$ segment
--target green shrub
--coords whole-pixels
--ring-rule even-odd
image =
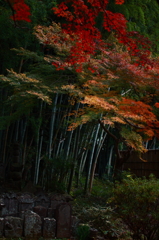
[[[79,225],[76,231],[76,236],[78,240],[84,240],[88,239],[90,231],[90,226],[86,224],[83,224]]]
[[[105,207],[105,204],[107,201],[112,195],[112,191],[114,187],[114,183],[108,180],[103,180],[96,178],[94,179],[92,191],[90,194],[86,195],[85,195],[83,190],[85,183],[85,178],[82,178],[81,181],[81,186],[77,188],[73,188],[71,192],[71,195],[77,200],[73,202],[83,207],[97,206],[98,205]]]
[[[82,223],[87,224],[92,228],[94,228],[98,230],[99,234],[107,238],[108,239],[129,239],[130,233],[126,226],[122,223],[121,219],[117,218],[115,213],[111,207],[99,207],[101,206],[93,207],[85,207],[81,208],[76,206],[76,213],[75,215],[80,219]]]
[[[159,180],[155,178],[152,174],[149,179],[143,178],[144,179],[138,178],[133,179],[131,176],[129,178],[125,179],[120,183],[116,183],[114,190],[114,196],[109,200],[115,205],[117,214],[129,228],[133,234],[133,239],[142,240],[155,240],[159,239],[158,231],[159,227]]]
[[[110,198],[111,195],[112,197],[112,191],[114,186],[113,182],[109,181],[110,180],[106,180],[95,178],[97,179],[94,179],[92,190],[91,194],[94,196],[98,197],[98,199],[104,200],[104,202],[109,198]]]

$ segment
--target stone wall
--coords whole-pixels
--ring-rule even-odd
[[[27,239],[37,239],[41,236],[46,239],[57,238],[70,238],[73,233],[73,229],[76,223],[75,218],[71,216],[72,210],[71,205],[69,201],[71,200],[69,196],[61,195],[59,194],[49,195],[42,193],[38,194],[35,196],[31,194],[27,193],[5,193],[0,195],[0,237],[13,238],[17,238],[24,237]]]

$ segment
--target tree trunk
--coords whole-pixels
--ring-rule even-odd
[[[93,184],[94,176],[97,163],[99,155],[100,152],[104,142],[107,135],[107,134],[106,132],[103,138],[103,140],[102,138],[102,136],[104,131],[102,128],[102,133],[101,138],[102,140],[101,140],[98,146],[97,152],[96,153],[94,162],[92,167],[90,179],[89,189],[89,193],[91,193]]]
[[[85,194],[88,194],[89,190],[88,192],[88,186],[89,184],[91,171],[93,159],[95,148],[98,135],[99,130],[100,128],[100,124],[98,124],[97,127],[97,129],[96,129],[93,141],[93,145],[91,150],[91,154],[90,156],[88,169],[86,177],[85,186],[84,190]]]

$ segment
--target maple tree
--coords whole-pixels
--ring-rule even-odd
[[[154,67],[154,61],[150,57],[150,41],[147,39],[141,36],[136,32],[126,32],[126,18],[121,14],[117,13],[113,13],[107,10],[106,11],[109,1],[86,1],[92,6],[90,7],[83,1],[72,1],[71,0],[62,2],[57,8],[54,8],[55,13],[59,16],[67,19],[67,24],[62,24],[62,33],[69,35],[73,43],[71,47],[69,38],[69,54],[62,63],[59,59],[59,68],[74,66],[79,73],[87,63],[87,68],[89,70],[89,77],[91,75],[92,81],[85,83],[83,88],[89,88],[89,86],[98,84],[98,87],[111,87],[105,83],[105,80],[109,73],[109,79],[118,78],[119,71],[125,70],[127,68],[129,76],[134,74],[134,84],[139,85],[147,85],[151,84],[152,87],[155,87],[153,82],[149,79],[154,79],[157,83],[158,76],[156,71],[158,67],[158,61]],[[158,128],[158,122],[155,116],[151,111],[150,106],[138,101],[133,103],[133,100],[129,100],[123,99],[120,103],[115,101],[115,96],[111,95],[109,102],[106,102],[105,98],[98,99],[98,95],[92,96],[88,95],[85,94],[83,103],[97,108],[102,107],[107,111],[116,111],[112,102],[118,105],[118,110],[120,109],[120,105],[125,104],[125,113],[127,105],[127,117],[136,119],[141,118],[146,124],[145,130],[150,127],[156,122],[156,128]],[[102,12],[103,14],[103,26],[105,30],[115,32],[115,36],[120,44],[122,43],[127,49],[133,58],[133,60],[129,58],[126,52],[117,54],[116,50],[109,52],[107,44],[103,40],[100,32],[97,28],[95,22],[96,17]],[[110,73],[107,66],[105,75],[100,73],[101,64],[109,66],[110,60],[113,67],[120,61],[119,67]],[[69,11],[68,3],[70,3],[74,10],[73,11]],[[140,69],[136,66],[143,66],[150,70]],[[123,4],[125,1],[116,1],[115,4]],[[56,42],[56,36],[53,43],[51,39],[51,44],[59,45]],[[148,113],[151,120],[145,119]],[[147,132],[149,131],[149,135],[154,134],[148,129]],[[118,111],[118,118],[122,111]],[[139,110],[135,111],[136,106],[138,106]],[[82,78],[87,77],[82,73]],[[53,64],[57,67],[57,62]],[[134,103],[134,108],[130,108]],[[92,95],[92,93],[89,89],[89,93]],[[128,60],[130,64],[126,64]],[[153,68],[153,72],[151,72],[152,66]],[[126,77],[123,74],[122,78]],[[90,73],[92,71],[93,77]],[[104,83],[102,83],[104,78]],[[65,37],[64,41],[66,41]],[[47,44],[49,44],[48,40]]]
[[[74,79],[73,83],[63,84],[60,88],[60,92],[69,93],[71,97],[72,103],[76,102],[80,102],[84,107],[69,114],[75,114],[76,120],[70,125],[69,130],[72,130],[85,123],[95,120],[100,123],[101,127],[113,137],[115,141],[115,145],[119,148],[119,143],[122,142],[127,145],[128,149],[135,149],[140,152],[144,151],[143,141],[158,135],[158,131],[159,125],[157,113],[158,104],[156,102],[156,98],[158,101],[158,61],[152,58],[150,50],[151,43],[148,39],[142,36],[137,32],[128,32],[126,27],[127,21],[125,17],[120,13],[114,13],[107,9],[110,1],[106,0],[90,0],[86,1],[78,0],[75,1],[67,0],[62,2],[57,6],[53,8],[54,14],[58,16],[60,20],[65,19],[61,25],[54,22],[48,27],[39,26],[35,27],[35,34],[43,45],[51,47],[55,50],[55,54],[45,57],[45,60],[53,65],[58,70],[68,70],[74,73]],[[101,13],[103,26],[108,35],[107,39],[103,38],[101,31],[97,27],[96,20]],[[119,139],[106,128],[108,125],[116,129],[120,136]],[[115,4],[122,5],[125,1],[115,1]],[[24,19],[16,17],[16,22]]]
[[[81,0],[71,1],[71,0],[64,1],[56,7],[53,8],[55,14],[59,17],[64,17],[67,21],[67,23],[63,24],[63,31],[72,36],[72,40],[76,40],[70,51],[70,55],[67,60],[67,64],[74,64],[76,66],[76,70],[80,71],[81,67],[76,65],[84,63],[89,61],[89,54],[96,54],[96,51],[103,47],[103,43],[101,33],[96,26],[96,19],[101,12],[103,15],[103,25],[104,29],[110,32],[114,31],[120,43],[123,43],[131,53],[131,54],[139,58],[138,65],[152,64],[148,58],[150,54],[149,47],[150,42],[142,36],[140,36],[138,32],[126,32],[126,26],[127,20],[122,14],[118,13],[114,13],[106,9],[110,0],[87,1],[87,3]],[[30,22],[30,15],[31,15],[29,6],[22,0],[6,0],[11,6],[13,11],[15,11],[11,17],[14,21],[19,21],[23,20],[29,22]],[[120,5],[124,3],[124,0],[116,0],[115,3]],[[71,10],[69,10],[68,4],[71,4]]]
[[[159,124],[156,116],[153,112],[153,108],[157,107],[145,103],[134,98],[134,94],[142,92],[142,100],[149,90],[146,90],[147,86],[158,89],[158,64],[156,62],[152,69],[141,68],[137,67],[132,58],[127,51],[120,50],[119,45],[114,49],[103,49],[96,57],[92,56],[89,57],[89,63],[85,62],[82,66],[82,71],[78,71],[78,81],[75,83],[62,86],[63,91],[65,91],[76,97],[86,107],[79,112],[79,118],[70,127],[70,129],[97,118],[98,119],[101,113],[103,116],[103,123],[114,126],[115,123],[119,123],[122,125],[130,125],[129,135],[132,130],[133,129],[137,134],[134,139],[126,134],[121,133],[126,140],[127,138],[127,144],[134,148],[138,149],[139,151],[143,151],[142,140],[140,137],[139,133],[144,132],[148,138],[153,136],[157,131]],[[38,26],[35,33],[41,42],[46,43],[55,48],[60,55],[56,57],[54,56],[46,57],[46,60],[51,62],[56,66],[58,70],[62,68],[75,69],[77,71],[76,66],[67,63],[67,59],[74,43],[71,37],[68,33],[61,31],[61,28],[59,24],[53,23],[53,25],[49,27],[44,27]],[[123,98],[122,96],[122,91],[128,92]],[[137,139],[140,139],[140,144],[135,144],[135,140],[138,143]]]
[[[103,26],[106,31],[110,32],[114,32],[116,37],[120,43],[124,44],[132,55],[138,58],[136,61],[136,65],[152,64],[149,58],[150,54],[150,41],[142,36],[137,32],[128,32],[126,29],[127,20],[122,14],[118,13],[114,13],[106,9],[109,2],[108,0],[100,1],[102,0],[94,1],[87,1],[86,3],[83,1],[73,1],[64,1],[57,7],[53,9],[55,14],[60,17],[64,17],[68,22],[62,25],[62,31],[70,35],[75,42],[75,43],[70,50],[70,54],[64,64],[72,65],[76,65],[76,70],[81,71],[81,63],[89,62],[89,56],[93,54],[94,55],[103,48],[107,47],[103,41],[102,36],[100,31],[96,25],[96,19],[100,13],[103,15]],[[115,4],[123,4],[125,1],[116,1]],[[71,4],[71,10],[69,10],[69,4]]]
[[[49,60],[59,70],[63,70],[66,68],[74,69],[79,74],[79,78],[82,84],[66,85],[62,86],[62,89],[71,93],[79,96],[80,102],[86,105],[85,111],[87,114],[82,111],[80,121],[76,121],[71,127],[75,127],[80,123],[85,123],[91,120],[90,113],[93,109],[94,113],[93,118],[100,113],[105,111],[107,116],[103,116],[103,123],[112,125],[117,122],[121,124],[126,124],[135,128],[137,132],[143,131],[147,136],[152,137],[155,133],[154,129],[158,129],[158,121],[151,106],[142,102],[127,98],[122,98],[120,93],[116,91],[107,91],[108,87],[111,89],[115,81],[123,81],[131,76],[131,83],[126,80],[131,90],[136,84],[136,89],[150,84],[153,88],[155,83],[150,80],[156,78],[157,63],[150,57],[150,41],[146,38],[142,36],[137,32],[128,32],[126,28],[126,19],[122,14],[110,12],[107,8],[109,0],[89,0],[86,2],[79,0],[74,1],[70,0],[62,1],[57,7],[53,8],[54,13],[59,17],[65,18],[65,22],[61,26],[54,23],[49,27],[43,27],[39,26],[35,28],[37,36],[43,44],[56,48],[57,52],[63,54],[63,57],[57,57],[52,56]],[[119,52],[114,46],[103,39],[100,31],[96,25],[96,19],[100,13],[103,17],[103,26],[106,31],[114,33],[114,37],[118,40],[118,44],[127,48]],[[21,6],[25,4],[23,0],[14,0],[13,7],[17,12],[13,19],[20,20],[24,20],[21,16],[22,10],[15,6]],[[27,22],[30,14],[29,9],[25,6],[24,10]],[[116,0],[114,4],[124,4],[123,0]],[[134,147],[133,142],[129,139],[127,143]],[[99,89],[95,92],[93,88]],[[146,118],[149,113],[149,119]]]

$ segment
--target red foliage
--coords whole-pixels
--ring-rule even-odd
[[[123,4],[125,0],[116,0],[115,3],[121,5]]]
[[[155,103],[155,107],[159,108],[159,103],[157,103],[159,102]]]
[[[82,96],[82,103],[92,107],[94,111],[101,110],[101,111],[112,112],[107,120],[111,123],[118,122],[122,124],[128,124],[138,132],[146,133],[150,137],[159,134],[159,122],[156,115],[153,113],[154,107],[159,108],[159,103],[156,103],[153,107],[143,102],[125,98],[121,98],[121,95],[114,91],[107,92],[107,88],[113,86],[114,80],[117,81],[121,79],[131,88],[127,90],[135,89],[148,85],[154,88],[159,89],[158,81],[159,77],[158,62],[153,63],[150,58],[150,41],[146,38],[142,36],[137,32],[127,32],[126,25],[127,21],[123,15],[119,13],[114,13],[106,9],[110,0],[65,0],[57,7],[53,9],[55,14],[59,17],[65,18],[65,24],[58,28],[52,36],[45,31],[42,34],[42,29],[39,28],[39,34],[41,31],[45,44],[50,44],[60,50],[64,48],[66,58],[57,59],[52,63],[58,70],[62,70],[66,67],[73,66],[77,72],[81,72],[87,64],[87,69],[85,73],[89,72],[90,81],[85,82],[82,89],[75,89],[75,94]],[[103,28],[109,32],[113,32],[118,41],[126,47],[128,51],[123,52],[118,52],[109,45],[104,42],[101,32],[96,26],[96,20],[100,13],[103,17]],[[30,22],[30,8],[25,4],[24,0],[12,0],[15,13],[11,18],[16,21],[25,21]],[[115,0],[115,4],[123,4],[125,0]],[[83,122],[87,122],[89,118],[86,114],[83,118]],[[74,86],[63,86],[74,91]],[[134,57],[131,60],[128,52]],[[145,68],[139,68],[136,66],[144,66]],[[92,87],[93,83],[95,86],[94,90]],[[98,59],[99,55],[102,58]],[[104,83],[107,79],[107,84]],[[95,91],[98,87],[100,89]],[[113,117],[111,115],[113,111]]]
[[[128,33],[126,30],[126,21],[125,17],[121,14],[112,12],[107,10],[107,6],[110,0],[87,0],[86,2],[83,0],[65,0],[55,8],[53,8],[55,14],[60,17],[64,17],[67,21],[67,23],[63,25],[63,31],[71,35],[75,43],[70,51],[70,55],[67,60],[68,65],[74,65],[76,70],[82,69],[82,64],[89,62],[90,55],[95,55],[98,50],[102,48],[104,43],[102,39],[101,32],[97,29],[96,24],[96,19],[101,12],[103,15],[103,26],[105,30],[115,32],[116,36],[120,43],[124,44],[128,50],[133,56],[137,57],[135,65],[150,65],[154,64],[149,60],[150,53],[149,48],[150,44],[147,39],[141,36],[135,32]],[[15,21],[25,21],[30,22],[30,9],[28,5],[22,0],[10,0],[13,5],[12,7],[15,13],[11,18]],[[125,0],[115,0],[115,4],[123,4]]]
[[[119,111],[118,113],[122,115],[127,123],[131,126],[135,127],[136,128],[138,132],[142,132],[151,138],[156,135],[158,138],[159,134],[159,122],[156,115],[153,113],[153,109],[151,106],[144,103],[140,101],[137,101],[130,99],[123,98],[119,105]],[[158,108],[159,107],[159,103],[156,103],[155,106],[156,107]]]
[[[57,8],[53,8],[55,14],[60,17],[64,17],[67,21],[67,23],[63,25],[63,31],[71,35],[76,37],[75,43],[70,52],[70,56],[68,57],[67,62],[70,65],[74,65],[76,70],[82,69],[82,64],[89,62],[90,55],[96,55],[96,52],[103,49],[104,43],[102,39],[101,32],[97,29],[96,24],[96,20],[97,16],[101,13],[103,14],[103,26],[105,30],[114,32],[119,42],[125,45],[132,56],[136,57],[136,66],[140,65],[143,66],[148,65],[152,65],[152,63],[149,59],[150,53],[149,49],[150,43],[147,39],[140,35],[136,32],[126,32],[126,25],[127,21],[123,15],[119,13],[114,13],[107,10],[107,6],[110,0],[87,0],[87,4],[82,0],[66,0],[59,4]],[[125,0],[116,0],[115,3],[118,4],[123,4]],[[71,11],[69,9],[71,5]]]
[[[31,15],[30,11],[30,7],[23,1],[25,0],[14,0],[13,3],[13,8],[15,12],[15,15],[14,13],[12,17],[11,15],[11,19],[13,19],[15,21],[22,21],[31,22],[30,15]]]

